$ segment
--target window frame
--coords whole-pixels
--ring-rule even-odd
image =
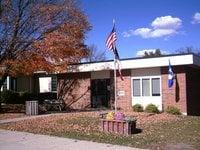
[[[51,76],[51,91],[52,93],[56,93],[57,91],[58,83],[57,76]],[[55,77],[56,81],[56,90],[53,90],[53,77]]]
[[[161,80],[161,76],[134,76],[136,77],[131,77],[131,95],[133,99],[133,97],[135,98],[150,97],[154,98],[155,97],[161,97],[162,95],[162,87]],[[149,79],[150,81],[150,89],[149,87],[150,92],[150,96],[143,96],[142,93],[143,88],[142,83],[142,79]],[[152,79],[158,79],[160,80],[159,84],[160,82],[160,95],[154,95],[153,97],[152,92],[153,94],[152,87]],[[140,96],[134,96],[133,85],[133,80],[137,80],[139,79],[140,81]]]

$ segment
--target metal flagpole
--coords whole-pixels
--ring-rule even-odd
[[[115,46],[116,48],[115,42],[113,47],[114,61],[114,96],[115,104],[114,102],[115,106],[115,114],[117,111],[117,86],[116,73],[116,64],[115,51],[114,53],[115,49]],[[113,18],[113,26],[115,26],[115,21]]]
[[[116,60],[114,55],[114,92],[115,106],[115,114],[117,111],[117,83],[116,80],[117,82],[116,77]]]

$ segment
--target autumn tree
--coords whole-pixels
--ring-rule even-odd
[[[58,72],[66,71],[66,68],[69,63],[79,62],[84,57],[88,55],[87,47],[84,43],[85,35],[90,29],[90,25],[85,15],[81,9],[79,4],[74,0],[0,0],[0,74],[1,78],[0,83],[0,87],[2,86],[7,76],[26,75],[30,75],[37,71]]]
[[[84,61],[89,62],[102,61],[106,60],[106,52],[104,51],[98,50],[96,46],[93,44],[89,46],[88,47],[88,55],[85,59],[84,57]]]

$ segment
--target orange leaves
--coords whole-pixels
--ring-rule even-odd
[[[5,19],[3,23],[3,19],[0,19],[0,25],[2,22],[2,28],[0,28],[1,34],[0,37],[0,41],[3,41],[5,43],[0,43],[5,46],[0,47],[2,59],[0,61],[0,65],[5,66],[7,74],[12,75],[23,74],[28,75],[33,73],[36,71],[59,72],[65,72],[68,64],[81,61],[79,60],[89,54],[86,45],[84,45],[84,41],[86,32],[90,30],[90,26],[87,18],[80,8],[74,0],[52,1],[45,0],[43,1],[16,1],[16,4],[12,5],[13,1],[6,1],[11,3],[2,13]],[[0,70],[0,73],[3,74],[3,70]],[[15,11],[13,16],[13,10]],[[5,28],[5,31],[1,30]],[[12,19],[7,19],[5,18],[11,18]]]

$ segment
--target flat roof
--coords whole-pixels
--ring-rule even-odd
[[[146,57],[134,58],[120,59],[121,65],[121,69],[131,69],[144,68],[161,67],[165,67],[169,65],[169,59],[172,66],[187,65],[194,65],[200,67],[200,57],[194,54],[178,54],[174,55],[166,55],[158,57],[154,57],[148,58],[150,57],[144,58]],[[106,60],[108,61],[90,62],[82,63],[69,65],[68,70],[68,72],[88,72],[97,71],[108,70],[112,70],[114,69],[114,65],[113,60]]]

